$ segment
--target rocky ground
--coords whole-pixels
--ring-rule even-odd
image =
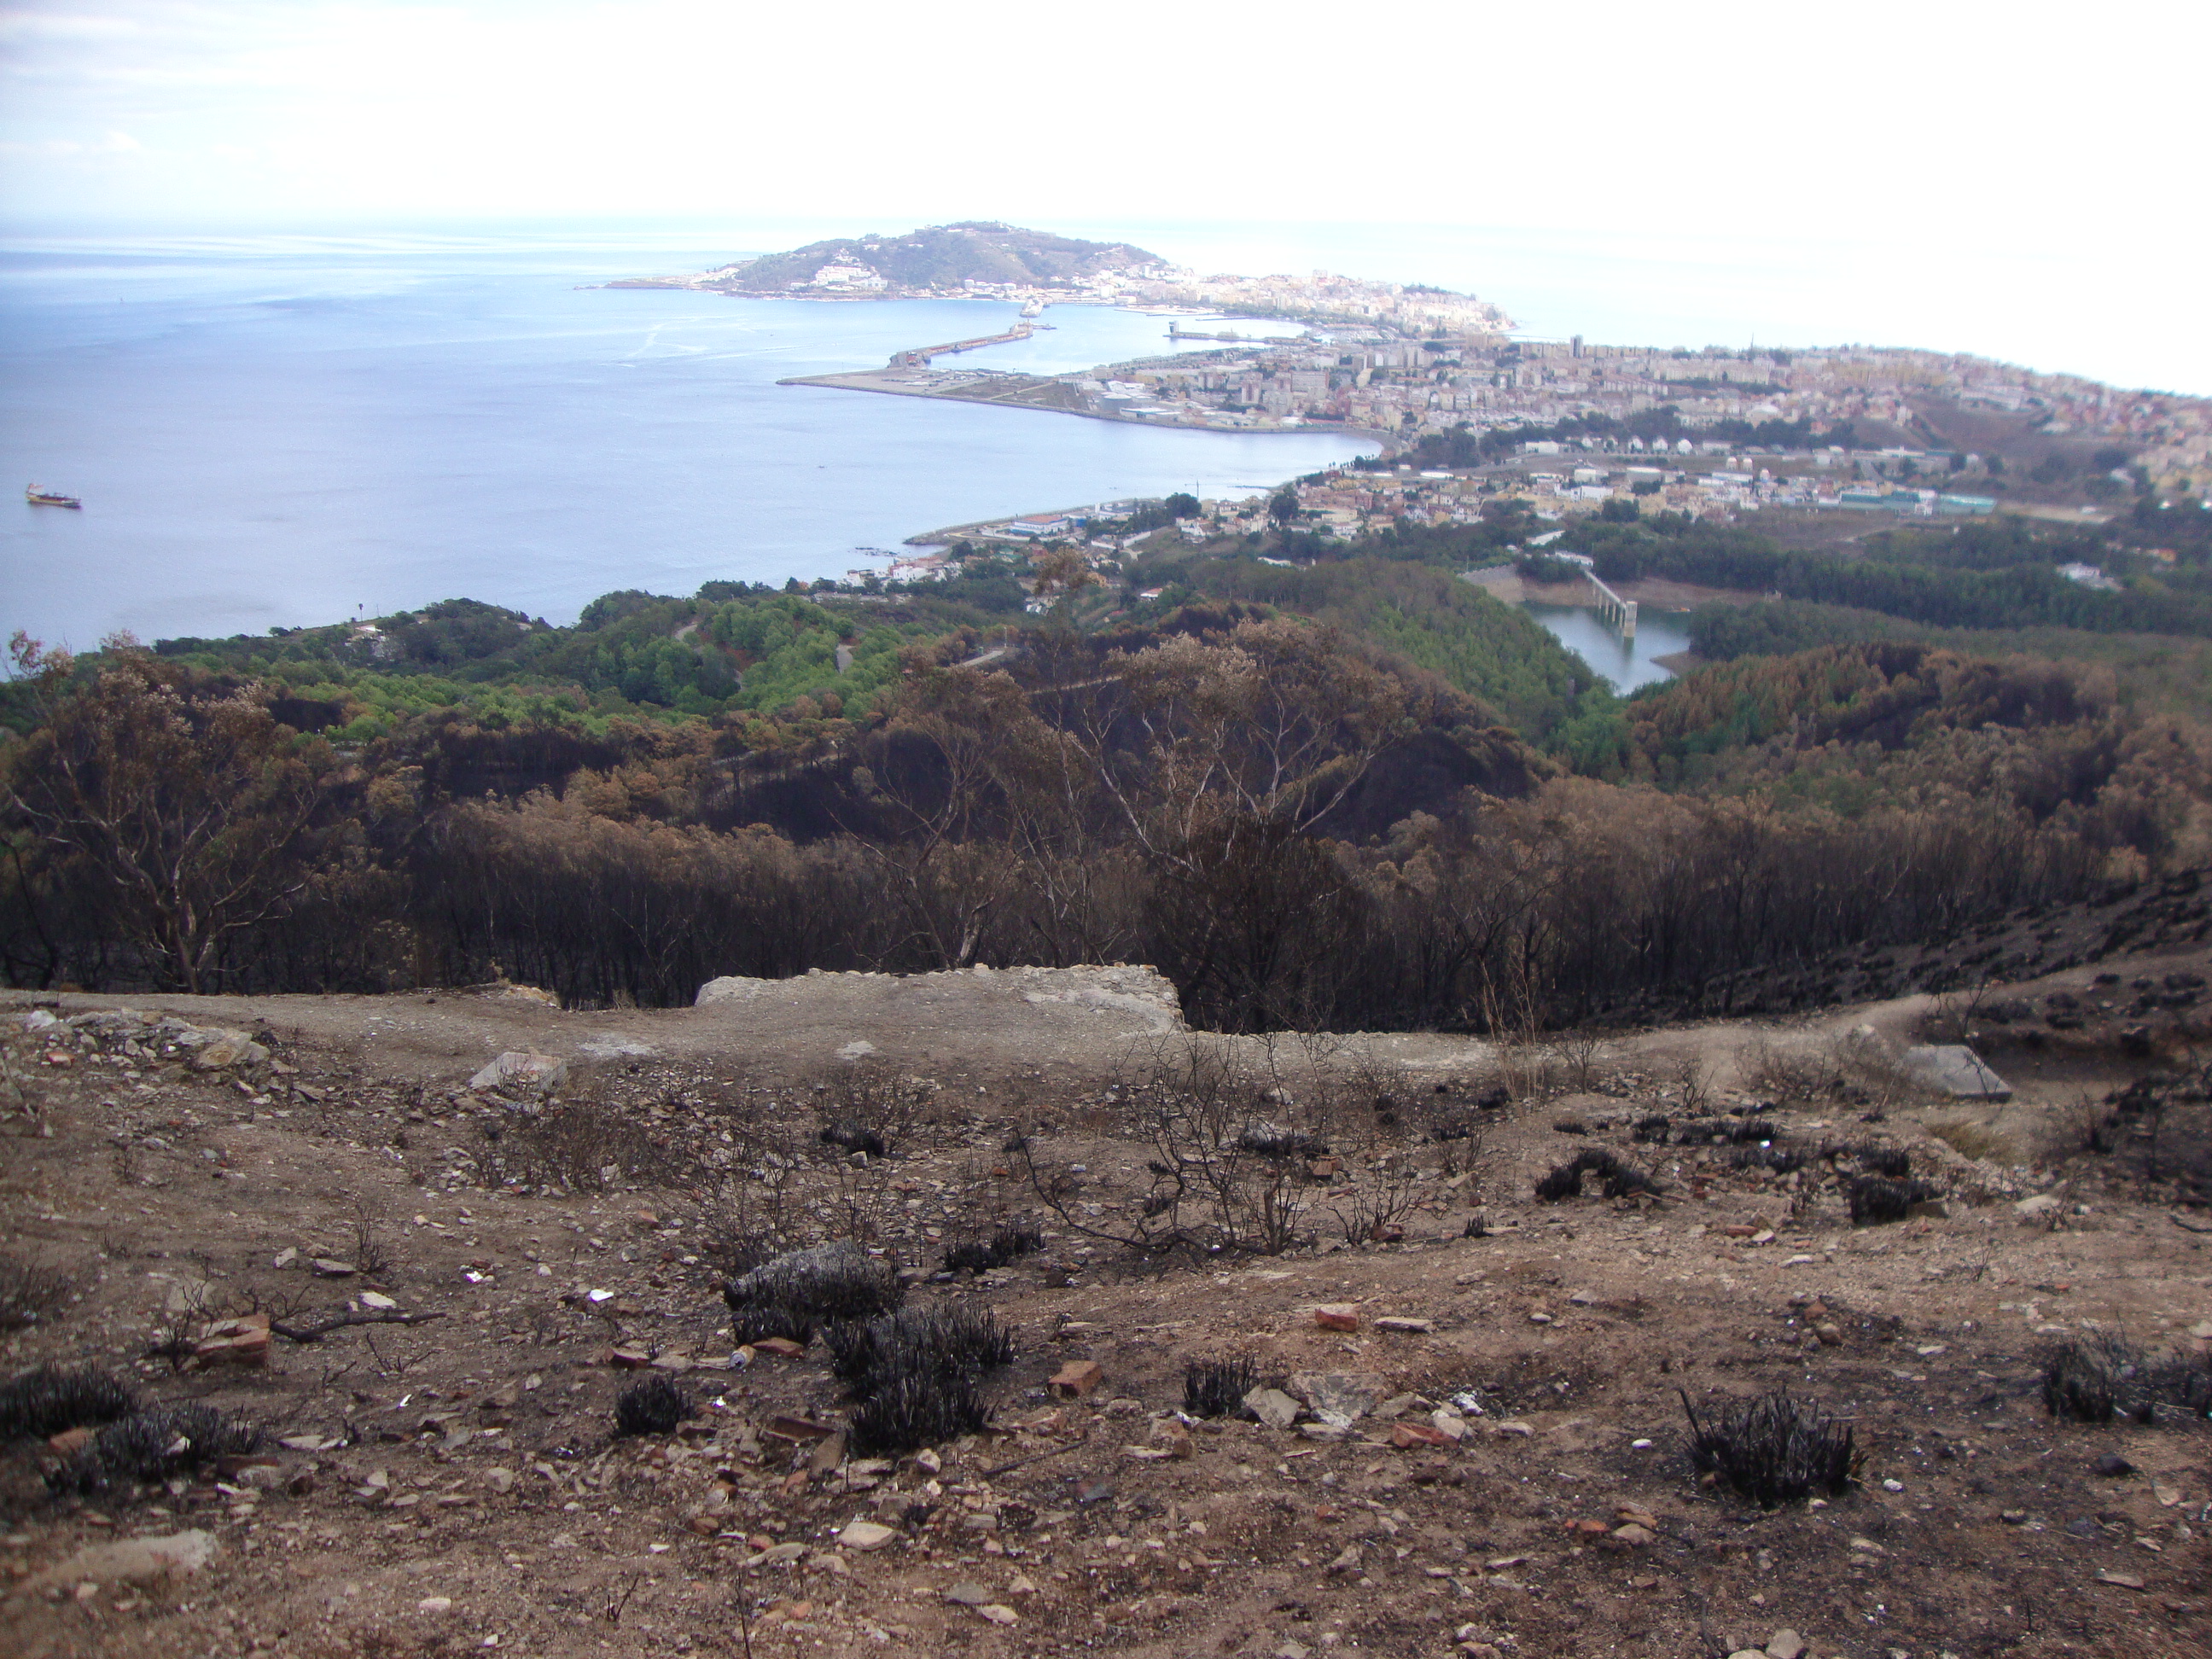
[[[1618,1655],[2185,1654],[2212,1646],[2207,1425],[2054,1422],[2039,1398],[2042,1351],[2093,1329],[2187,1357],[2212,1346],[2197,1004],[2203,949],[2173,942],[1962,998],[1914,998],[1801,1018],[1500,1047],[1445,1036],[1218,1042],[1182,1034],[1143,969],[741,985],[695,1010],[567,1015],[519,988],[381,999],[8,998],[1,1379],[46,1362],[106,1367],[152,1402],[206,1401],[263,1433],[260,1445],[157,1481],[55,1498],[46,1483],[84,1434],[16,1439],[0,1464],[0,1580],[13,1646],[33,1654],[781,1653]],[[862,1456],[823,1347],[733,1346],[721,1279],[773,1249],[853,1238],[905,1274],[909,1304],[985,1306],[1017,1334],[1013,1363],[988,1376],[992,1428],[897,1459]],[[1684,1417],[1784,1386],[1850,1427],[1863,1461],[1849,1490],[1765,1510],[1692,1468]],[[1924,1095],[1895,1057],[1923,1037],[1975,1040],[2017,1092],[2002,1105]],[[1845,1194],[1868,1159],[1901,1153],[1936,1195],[1900,1222],[1854,1225]],[[1263,1420],[1182,1413],[1188,1363],[1249,1361]],[[1600,1149],[1660,1190],[1540,1200],[1540,1176]],[[649,1376],[684,1389],[690,1415],[669,1433],[617,1434],[616,1398]],[[945,1253],[1023,1221],[1042,1235],[1038,1251],[948,1277]]]

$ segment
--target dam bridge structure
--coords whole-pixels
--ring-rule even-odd
[[[1607,623],[1625,640],[1632,640],[1637,635],[1638,602],[1624,599],[1592,571],[1585,575],[1591,589],[1595,608]]]

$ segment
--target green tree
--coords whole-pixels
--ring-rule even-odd
[[[1102,579],[1090,568],[1079,550],[1055,543],[1031,561],[1035,594],[1041,599],[1071,597],[1086,586],[1103,586]]]

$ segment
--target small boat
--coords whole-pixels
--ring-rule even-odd
[[[82,507],[81,501],[76,497],[45,489],[36,484],[27,486],[26,497],[27,504],[79,509]]]

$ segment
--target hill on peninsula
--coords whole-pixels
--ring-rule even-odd
[[[1126,243],[1103,243],[1060,236],[994,222],[963,222],[889,236],[873,234],[820,241],[791,251],[763,256],[713,272],[712,285],[739,292],[780,292],[811,283],[824,266],[855,267],[872,272],[892,288],[953,289],[969,281],[1053,286],[1073,285],[1109,270],[1161,263],[1160,256]]]

